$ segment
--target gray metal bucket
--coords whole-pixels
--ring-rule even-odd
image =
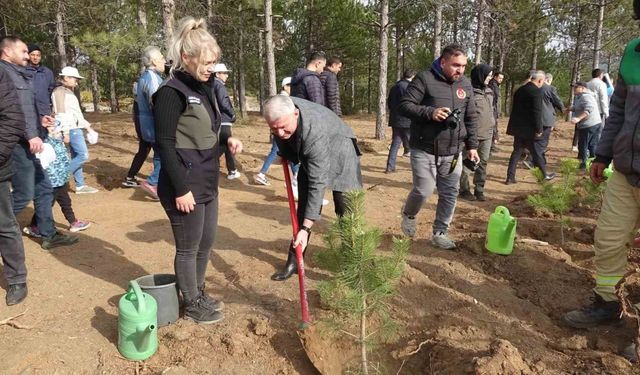
[[[168,325],[173,323],[179,318],[179,306],[178,291],[175,274],[155,274],[141,277],[136,280],[143,291],[151,295],[157,301],[157,321],[159,327]]]

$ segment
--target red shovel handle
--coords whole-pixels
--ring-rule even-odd
[[[299,244],[295,249],[298,272],[299,286],[300,299],[302,318],[301,328],[305,328],[311,321],[309,314],[309,311],[307,295],[305,287],[305,276],[303,256],[303,252],[302,248]],[[282,163],[284,171],[290,215],[293,229],[293,236],[296,237],[299,231],[296,209],[296,205],[293,193],[289,168],[289,164],[286,159],[282,158]]]

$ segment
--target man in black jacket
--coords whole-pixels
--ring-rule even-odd
[[[477,113],[473,99],[473,90],[470,82],[464,75],[467,60],[465,48],[454,43],[444,48],[440,57],[434,61],[430,69],[419,73],[408,86],[407,91],[400,101],[400,113],[412,119],[410,130],[411,162],[413,178],[413,187],[402,210],[402,230],[408,237],[414,237],[416,229],[416,216],[424,203],[432,194],[435,186],[438,190],[438,201],[433,230],[432,244],[443,249],[455,249],[455,243],[446,235],[455,210],[463,161],[461,155],[462,145],[466,146],[468,158],[475,163],[479,162],[477,147],[476,127]]]
[[[26,283],[27,272],[25,262],[24,249],[19,227],[13,212],[11,193],[11,178],[12,174],[11,158],[13,150],[25,132],[25,121],[16,91],[16,87],[2,66],[0,64],[0,252],[4,266],[3,271],[8,288],[6,299],[7,305],[13,305],[23,301],[27,294]]]
[[[563,113],[565,109],[564,105],[558,95],[555,87],[551,85],[553,81],[553,75],[550,73],[545,73],[545,82],[541,88],[543,95],[543,134],[541,138],[535,142],[534,147],[538,148],[546,164],[546,151],[549,141],[551,132],[555,126],[556,116],[556,111]]]
[[[38,113],[34,100],[34,94],[32,86],[32,76],[24,69],[29,60],[27,45],[17,37],[9,36],[0,39],[0,66],[10,78],[17,89],[20,107],[25,119],[25,130],[21,140],[12,152],[12,168],[14,172],[12,179],[13,192],[12,196],[13,212],[17,215],[33,200],[37,219],[38,236],[43,238],[41,247],[46,250],[59,246],[71,245],[78,241],[77,237],[62,234],[56,230],[52,213],[53,191],[49,179],[36,155],[43,150],[43,139],[47,132],[46,127],[53,125],[54,120],[51,116]],[[26,283],[24,286],[26,295]]]
[[[323,52],[315,51],[310,54],[307,60],[306,68],[299,68],[294,71],[291,82],[291,96],[298,97],[321,105],[325,105],[325,96],[323,86],[320,78],[320,74],[323,70],[326,63],[326,57]]]
[[[555,174],[547,174],[546,169],[546,163],[543,156],[543,151],[541,147],[541,142],[535,142],[543,138],[544,131],[544,93],[541,89],[545,80],[545,73],[542,71],[536,71],[531,74],[531,80],[516,90],[513,99],[512,109],[507,129],[507,134],[514,136],[513,151],[510,157],[507,174],[506,184],[512,184],[517,183],[515,176],[517,163],[525,149],[530,152],[534,166],[540,168],[544,175],[546,180],[554,178]]]
[[[319,75],[322,83],[325,95],[325,106],[341,117],[342,116],[340,100],[340,95],[338,83],[337,74],[341,71],[342,63],[340,59],[336,57],[330,57],[327,61],[324,71]]]
[[[387,161],[385,173],[390,173],[395,172],[397,153],[401,144],[407,146],[409,142],[409,132],[411,123],[411,119],[405,116],[399,112],[400,101],[406,92],[409,84],[416,75],[416,71],[412,69],[405,69],[402,80],[400,80],[390,89],[387,101],[387,105],[389,109],[389,121],[388,125],[392,128],[392,141]]]
[[[493,92],[493,104],[494,116],[496,120],[496,124],[494,129],[493,138],[493,145],[499,143],[500,139],[498,128],[498,118],[501,117],[500,94],[500,86],[504,78],[504,74],[499,71],[495,71],[493,77],[488,86]],[[491,148],[493,152],[495,147],[495,146]]]
[[[231,71],[225,65],[221,63],[214,66],[214,74],[210,79],[210,83],[213,90],[221,117],[221,126],[229,126],[229,136],[231,136],[231,127],[236,120],[236,116],[229,96],[225,84]],[[230,151],[228,147],[222,145],[221,150],[225,156],[225,160],[228,172],[227,179],[232,180],[240,177],[242,175],[237,171],[236,162],[233,155]]]

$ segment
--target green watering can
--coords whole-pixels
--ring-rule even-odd
[[[504,255],[508,255],[512,253],[515,238],[517,221],[511,216],[508,209],[503,206],[498,206],[491,215],[488,223],[486,241],[485,246],[488,251],[498,254]]]
[[[119,299],[119,322],[118,351],[126,358],[132,360],[144,360],[152,356],[157,350],[158,345],[157,336],[157,304],[154,298],[148,294],[143,292],[136,281],[132,280],[129,284],[129,290]]]
[[[612,175],[614,170],[613,167],[613,163],[610,163],[608,167],[604,169],[603,174],[607,179],[610,179]],[[588,158],[586,162],[586,170],[589,171],[591,167],[592,161],[593,163],[594,158]]]

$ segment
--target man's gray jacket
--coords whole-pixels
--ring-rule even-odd
[[[557,93],[556,88],[550,85],[545,83],[541,88],[543,95],[543,127],[554,127],[556,119],[556,111],[561,112],[561,114],[564,110],[564,106],[562,102]]]
[[[350,127],[343,122],[334,112],[323,106],[300,98],[290,97],[299,111],[298,127],[289,140],[283,140],[275,137],[281,155],[290,161],[295,163],[299,162],[301,169],[299,173],[305,173],[308,177],[307,203],[304,217],[311,220],[319,219],[325,189],[329,188],[333,191],[346,192],[362,188],[362,178],[359,159],[360,153],[357,146],[357,140]]]

